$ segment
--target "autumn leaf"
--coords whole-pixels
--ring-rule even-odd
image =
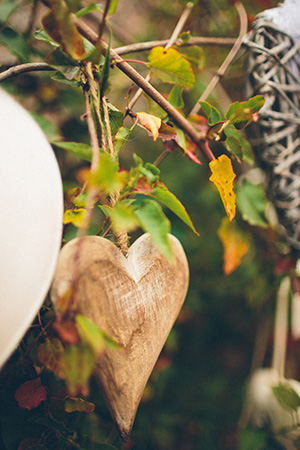
[[[227,214],[230,221],[232,221],[235,216],[236,210],[236,196],[233,190],[233,181],[236,176],[233,170],[231,162],[229,158],[224,154],[219,157],[219,158],[212,161],[209,164],[212,174],[209,180],[213,182],[217,188],[219,192]]]
[[[155,142],[158,138],[166,140],[170,140],[176,138],[176,131],[170,126],[165,123],[159,118],[151,114],[144,112],[137,112],[136,115],[141,125],[147,130],[149,135],[152,136]]]
[[[44,344],[40,344],[37,351],[37,356],[39,360],[48,370],[53,372],[58,378],[62,379],[66,379],[66,369],[63,361],[64,349],[61,341],[57,338],[51,339],[47,338]]]
[[[247,252],[249,248],[250,244],[250,239],[249,235],[245,233],[238,229],[236,225],[230,223],[227,217],[224,217],[218,230],[218,235],[222,242],[224,250],[223,258],[224,262],[223,269],[225,275],[229,275],[240,265],[242,258]]]
[[[22,409],[26,409],[30,410],[35,408],[39,406],[41,402],[45,401],[47,397],[47,390],[45,386],[41,382],[41,378],[35,378],[37,379],[30,380],[26,382],[19,386],[15,392],[15,399],[18,403],[19,407]]]
[[[83,228],[86,227],[86,221],[88,214],[86,209],[82,208],[75,208],[73,209],[69,209],[64,212],[63,221],[64,224],[67,224],[72,223],[75,227],[79,228]]]

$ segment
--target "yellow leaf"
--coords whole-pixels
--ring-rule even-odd
[[[229,158],[224,154],[217,159],[210,162],[209,164],[212,174],[209,179],[214,183],[217,188],[219,192],[227,214],[230,221],[231,222],[235,216],[236,210],[236,196],[233,190],[233,181],[236,176],[233,170],[231,162]]]
[[[154,141],[158,138],[159,134],[159,130],[162,122],[160,118],[144,112],[137,112],[136,115],[138,119],[142,126],[146,128],[152,135]]]
[[[250,244],[250,236],[239,229],[234,224],[230,223],[226,216],[224,217],[218,230],[218,235],[222,242],[224,250],[223,258],[224,262],[223,269],[225,275],[229,275],[240,265],[242,257],[246,254],[249,248]]]

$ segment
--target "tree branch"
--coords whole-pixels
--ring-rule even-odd
[[[236,40],[235,38],[228,38],[206,37],[192,37],[188,42],[184,42],[178,39],[173,43],[179,45],[183,47],[195,45],[209,46],[213,45],[222,46],[231,46],[235,44]],[[151,50],[153,47],[160,46],[164,46],[168,44],[169,40],[165,39],[166,40],[161,40],[145,42],[137,43],[132,44],[116,48],[115,51],[120,55]]]
[[[162,108],[165,110],[170,117],[198,146],[203,155],[210,161],[214,159],[213,155],[204,144],[205,142],[205,138],[204,133],[200,133],[192,126],[190,122],[179,113],[162,95],[133,68],[127,63],[111,48],[110,54],[117,67],[126,75]],[[97,34],[87,25],[81,20],[77,18],[73,19],[80,33],[88,40],[95,45],[97,41]],[[106,51],[108,47],[104,41],[101,41],[104,50]]]
[[[16,76],[20,74],[35,71],[52,71],[57,70],[50,66],[46,63],[40,62],[36,62],[32,63],[28,63],[15,66],[11,67],[8,69],[0,73],[0,82],[1,82],[9,78],[15,77]]]

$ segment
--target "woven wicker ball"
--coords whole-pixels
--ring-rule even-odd
[[[285,239],[293,249],[300,249],[300,40],[294,41],[290,35],[280,29],[271,21],[261,14],[254,23],[254,28],[245,41],[248,50],[247,65],[248,80],[250,87],[250,96],[261,94],[265,97],[265,104],[260,113],[258,135],[251,139],[258,165],[266,172],[266,189],[268,197],[274,204]]]

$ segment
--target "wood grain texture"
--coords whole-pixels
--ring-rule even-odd
[[[187,259],[180,243],[173,235],[169,236],[175,261],[172,266],[157,249],[148,234],[144,234],[130,247],[127,259],[116,246],[106,239],[95,236],[89,236],[69,242],[61,251],[51,292],[53,304],[71,285],[75,289],[78,301],[78,311],[95,322],[99,328],[116,341],[121,346],[120,350],[108,349],[99,356],[95,376],[101,387],[108,407],[123,440],[127,441],[132,428],[138,406],[146,384],[158,357],[183,303],[188,289],[189,273]]]

